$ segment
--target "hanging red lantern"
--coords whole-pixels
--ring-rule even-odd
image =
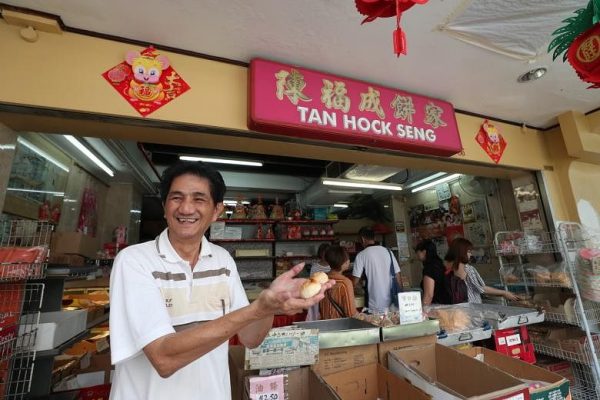
[[[406,55],[406,39],[404,31],[400,28],[400,20],[403,12],[407,10],[416,4],[425,4],[429,0],[355,0],[356,7],[359,13],[367,17],[361,23],[371,22],[378,18],[386,18],[396,16],[396,28],[393,33],[393,38],[394,52],[398,57],[402,54]]]
[[[591,28],[582,33],[572,42],[567,51],[567,59],[582,80],[593,84],[593,87],[599,87],[600,83],[600,24],[596,24]]]

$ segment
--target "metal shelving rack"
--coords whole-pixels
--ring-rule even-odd
[[[530,288],[535,287],[566,289],[574,294],[574,310],[569,313],[563,309],[546,310],[545,321],[579,327],[586,334],[586,344],[583,352],[573,352],[554,343],[532,339],[536,352],[570,361],[575,380],[572,384],[573,399],[600,399],[600,370],[598,358],[592,337],[592,332],[599,332],[598,325],[600,318],[600,303],[583,300],[577,282],[575,256],[578,250],[591,243],[591,236],[575,223],[560,223],[557,232],[541,232],[537,231],[527,232],[498,232],[495,237],[495,248],[500,264],[500,276],[505,288],[512,286],[523,287],[527,295],[530,295]],[[535,274],[529,277],[528,270],[536,265],[553,266],[561,275],[545,276],[541,279]],[[595,245],[600,249],[600,235]],[[510,274],[511,280],[506,279]]]
[[[47,250],[54,226],[46,222],[19,220],[0,221],[0,248],[12,248],[19,250],[34,247],[42,247],[34,262],[16,262],[10,259],[0,265],[0,397],[11,400],[24,399],[30,391],[36,356],[34,348],[45,286],[41,283],[29,283],[27,279],[42,279],[45,275]]]

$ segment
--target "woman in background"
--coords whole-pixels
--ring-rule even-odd
[[[466,285],[468,302],[473,303],[482,303],[481,294],[501,296],[510,301],[514,301],[519,300],[519,297],[509,291],[497,289],[487,286],[475,268],[469,264],[473,246],[471,242],[463,238],[457,238],[451,242],[448,253],[445,260],[451,268],[454,276],[464,281]],[[463,296],[459,293],[460,289],[450,287],[450,296],[458,298]]]
[[[421,287],[423,291],[423,305],[436,304],[451,304],[449,293],[444,283],[445,275],[445,267],[441,258],[438,256],[436,247],[432,240],[422,240],[416,247],[415,250],[417,257],[423,264],[423,278],[421,283]]]
[[[320,272],[328,273],[330,271],[330,267],[325,259],[325,252],[330,245],[329,243],[321,243],[318,248],[317,252],[318,260],[316,263],[312,263],[310,267],[310,275]],[[315,304],[307,310],[306,321],[314,321],[320,319],[319,310],[319,305]]]
[[[319,304],[319,310],[321,315],[321,319],[329,319],[351,317],[356,313],[356,309],[353,284],[351,280],[342,274],[349,268],[350,261],[347,251],[342,247],[338,245],[330,245],[325,252],[325,258],[331,269],[330,273],[328,274],[329,278],[335,280],[336,284],[332,288],[326,292],[326,296]]]

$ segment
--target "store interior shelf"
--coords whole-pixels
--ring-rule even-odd
[[[525,278],[524,280],[517,282],[507,282],[506,285],[509,286],[519,286],[542,287],[548,287],[565,288],[569,289],[573,287],[572,286],[569,281],[569,284],[553,281],[542,281],[531,278]]]
[[[537,342],[534,342],[534,345],[536,352],[547,355],[571,361],[579,363],[589,365],[593,365],[592,356],[587,350],[582,353],[576,353],[564,350],[560,348]]]
[[[243,225],[248,224],[252,225],[257,224],[274,224],[279,222],[279,221],[271,219],[218,219],[217,222],[225,222],[229,224],[238,224]]]
[[[571,387],[572,398],[578,400],[596,400],[600,397],[600,393],[594,387],[590,387],[582,386],[576,384]]]
[[[546,320],[551,322],[555,322],[579,326],[582,326],[582,320],[580,312],[576,312],[571,315],[568,315],[564,312],[560,312],[546,311]],[[589,324],[596,324],[600,322],[600,304],[594,303],[584,308],[585,319],[587,320]]]
[[[103,323],[109,320],[109,315],[108,313],[103,315],[102,316],[95,319],[86,324],[86,329],[90,329]]]
[[[292,225],[309,224],[315,225],[320,224],[334,224],[338,222],[337,220],[281,220],[276,222],[279,224],[290,224]]]
[[[72,346],[76,343],[86,338],[90,333],[89,329],[86,329],[60,345],[53,349],[41,351],[37,351],[37,357],[53,357],[58,355],[62,353],[66,349]]]
[[[88,288],[105,288],[109,286],[109,282],[110,280],[108,276],[104,277],[105,276],[94,279],[90,279],[70,280],[65,282],[64,289]]]
[[[236,256],[234,257],[236,261],[256,260],[272,260],[276,258],[277,257],[271,256]]]
[[[236,243],[251,242],[273,242],[276,240],[274,239],[211,239],[211,242],[216,243]]]
[[[49,264],[46,271],[46,277],[58,278],[75,279],[86,277],[91,274],[96,272],[99,267],[95,265],[75,266],[60,264]]]
[[[280,239],[277,241],[284,242],[293,242],[314,241],[331,241],[335,239],[335,237],[333,236],[328,236],[324,237],[307,237],[299,239]]]
[[[293,255],[289,256],[277,256],[276,259],[287,260],[309,259],[314,259],[319,258],[315,255]]]

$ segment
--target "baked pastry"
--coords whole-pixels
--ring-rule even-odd
[[[303,283],[301,287],[300,294],[302,298],[307,299],[312,297],[319,293],[321,289],[321,284],[310,279]]]
[[[316,272],[310,276],[310,280],[311,280],[320,284],[324,284],[324,283],[328,282],[329,278],[327,274],[323,272]]]

